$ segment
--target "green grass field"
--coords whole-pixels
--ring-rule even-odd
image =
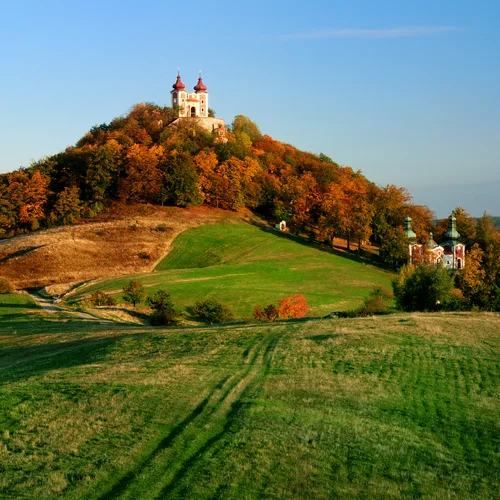
[[[13,321],[25,322],[33,320],[34,316],[38,311],[38,307],[30,296],[26,293],[10,293],[8,294],[0,294],[0,324]]]
[[[152,498],[224,499],[422,498],[497,499],[500,486],[500,316],[491,314],[411,314],[380,317],[218,327],[172,329],[60,322],[44,323],[42,329],[0,327],[0,407],[0,495],[4,498]]]
[[[157,267],[157,271],[153,273],[102,280],[82,288],[69,300],[78,301],[96,289],[110,292],[120,299],[122,287],[132,279],[140,280],[147,287],[150,294],[161,288],[166,289],[171,295],[176,306],[181,310],[204,298],[214,298],[232,307],[237,318],[250,318],[256,305],[265,305],[278,302],[281,298],[296,294],[304,294],[311,308],[310,316],[320,316],[335,310],[347,310],[358,306],[375,285],[390,288],[391,274],[375,267],[295,240],[291,238],[247,224],[219,224],[202,226],[183,233],[174,240],[173,249]]]

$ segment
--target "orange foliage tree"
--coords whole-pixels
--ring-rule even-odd
[[[156,202],[162,187],[162,173],[158,166],[164,155],[164,150],[162,146],[153,145],[149,149],[146,145],[134,144],[127,151],[125,157],[125,167],[126,177],[121,180],[119,187],[119,195],[122,200],[137,202]]]
[[[254,310],[254,318],[258,320],[266,320],[273,321],[276,319],[301,318],[305,316],[310,310],[304,295],[302,294],[297,294],[295,295],[286,297],[281,299],[277,307],[272,304],[270,304],[264,308],[259,305]]]
[[[35,170],[32,174],[21,169],[8,175],[8,184],[7,195],[9,199],[14,218],[22,225],[28,226],[32,229],[37,228],[39,221],[45,219],[45,206],[48,194],[49,178],[41,174],[39,170]]]

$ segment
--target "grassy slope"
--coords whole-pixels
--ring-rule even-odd
[[[1,329],[0,374],[2,385],[0,400],[0,491],[5,497],[128,498],[384,498],[497,498],[499,489],[500,451],[499,405],[500,374],[499,315],[415,314],[366,319],[353,319],[206,329],[147,329],[55,324],[39,333]]]
[[[231,306],[238,317],[250,317],[255,306],[261,304],[277,303],[280,298],[299,293],[304,293],[312,309],[311,316],[320,315],[336,310],[345,310],[357,306],[375,285],[390,287],[391,274],[374,267],[317,248],[247,224],[215,224],[186,231],[175,239],[171,253],[158,265],[155,273],[102,280],[95,284],[83,288],[71,300],[77,300],[97,289],[115,293],[119,299],[121,290],[132,278],[142,281],[151,293],[160,288],[166,288],[171,294],[174,302],[180,309],[191,305],[196,301],[208,297],[216,298]]]
[[[19,321],[30,321],[30,314],[37,312],[38,307],[30,296],[26,293],[15,293],[13,294],[0,294],[0,322],[6,322],[14,320]]]

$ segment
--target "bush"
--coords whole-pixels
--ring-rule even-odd
[[[148,295],[142,283],[138,281],[130,281],[129,284],[123,287],[123,299],[127,302],[131,303],[135,308],[137,304],[145,301]]]
[[[207,299],[202,301],[197,301],[192,309],[192,312],[195,319],[210,324],[227,322],[235,317],[229,307],[213,299]]]
[[[12,282],[8,279],[6,278],[0,277],[0,294],[6,294],[15,292],[15,287]]]
[[[453,277],[451,273],[441,265],[436,266],[421,264],[417,267],[409,266],[404,266],[400,271],[398,275],[393,282],[393,288],[397,307],[404,311],[434,311],[438,310],[451,301],[452,297],[453,283]]]
[[[294,318],[302,318],[308,313],[310,309],[304,296],[305,295],[294,295],[292,296],[286,297],[280,300],[278,306],[270,304],[263,309],[260,305],[256,306],[253,313],[255,319],[273,321],[279,318],[281,319]]]
[[[302,294],[298,294],[281,299],[277,308],[277,313],[279,318],[283,319],[290,318],[301,318],[305,316],[310,310],[304,295]]]
[[[151,297],[147,301],[153,310],[152,314],[150,316],[150,320],[153,325],[172,325],[176,324],[177,313],[174,308],[170,295],[164,290],[159,290]]]
[[[379,314],[384,314],[388,313],[389,309],[389,302],[392,300],[393,296],[391,292],[383,287],[375,287],[370,293],[368,297],[364,301],[363,305],[359,308],[356,315],[359,316],[365,316]]]
[[[255,319],[260,320],[264,320],[273,321],[278,318],[278,312],[276,307],[272,303],[263,309],[260,305],[256,306],[253,314]]]
[[[116,301],[115,300],[112,296],[105,293],[106,292],[99,291],[95,291],[97,292],[93,292],[90,296],[90,301],[93,305],[98,306],[111,306],[115,305]]]

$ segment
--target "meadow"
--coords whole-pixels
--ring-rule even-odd
[[[283,499],[364,498],[497,498],[500,485],[500,342],[500,316],[492,314],[397,314],[381,317],[236,325],[207,328],[156,328],[71,321],[52,314],[27,323],[20,320],[32,306],[13,308],[9,321],[0,321],[0,408],[0,496],[7,498],[168,498]]]
[[[77,303],[97,290],[108,292],[120,301],[122,287],[132,280],[140,280],[152,295],[157,289],[165,289],[171,294],[174,304],[182,311],[203,298],[214,298],[230,306],[238,319],[251,318],[255,306],[278,302],[281,298],[296,294],[304,294],[311,308],[310,316],[321,316],[336,310],[346,310],[359,306],[375,285],[390,288],[392,274],[352,257],[337,254],[327,249],[287,235],[251,224],[230,222],[202,226],[183,232],[174,240],[172,249],[164,259],[157,264],[155,272],[103,279],[80,288],[67,301]]]

